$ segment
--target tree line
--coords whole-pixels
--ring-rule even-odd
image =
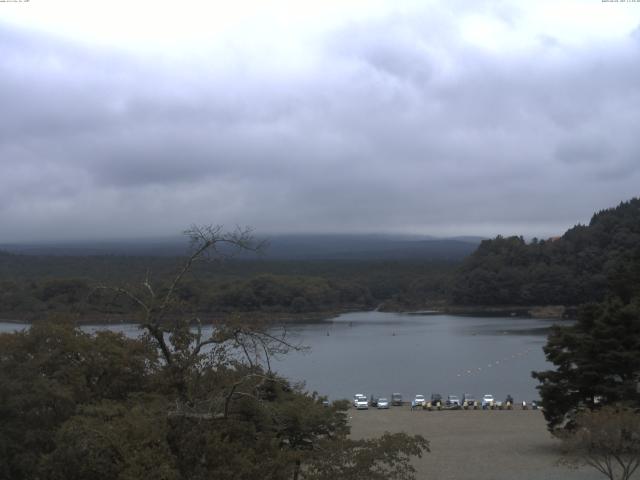
[[[446,262],[372,261],[341,262],[237,260],[230,259],[221,263],[196,265],[175,293],[180,302],[180,311],[207,314],[235,312],[296,313],[330,312],[353,309],[367,310],[383,304],[390,308],[405,308],[444,301],[455,264]],[[157,280],[159,290],[168,288],[172,272],[180,262],[178,258],[150,257],[148,269],[142,268],[144,258],[132,257],[130,264],[123,262],[123,257],[106,257],[68,258],[69,264],[57,274],[54,268],[67,257],[33,257],[9,254],[0,255],[0,315],[6,318],[31,320],[60,313],[73,313],[79,316],[129,315],[136,310],[132,300],[95,288],[99,285],[118,285],[130,283],[150,272]]]

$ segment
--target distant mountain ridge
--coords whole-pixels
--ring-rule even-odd
[[[263,259],[284,260],[393,260],[427,259],[451,261],[457,261],[472,253],[482,239],[481,237],[465,237],[443,238],[376,235],[277,235],[264,238],[269,243],[263,255]],[[110,255],[145,256],[176,256],[183,255],[187,249],[187,242],[181,238],[145,239],[129,241],[23,244],[12,244],[0,245],[0,250],[14,254],[48,256],[87,256]],[[243,254],[239,258],[247,258],[249,254]]]

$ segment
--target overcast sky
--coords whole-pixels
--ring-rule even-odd
[[[33,0],[21,3],[0,2],[0,242],[174,235],[193,223],[253,225],[259,233],[292,232],[377,232],[443,235],[556,235],[578,222],[587,222],[593,212],[640,194],[640,3],[610,3],[597,0],[461,1],[245,1],[224,2],[111,0],[106,2]]]

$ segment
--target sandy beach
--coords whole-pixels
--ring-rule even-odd
[[[394,407],[388,410],[349,410],[353,438],[363,438],[380,435],[385,432],[405,432],[409,434],[421,434],[430,441],[431,452],[414,461],[420,479],[457,480],[595,480],[604,478],[601,474],[590,468],[571,469],[557,463],[560,457],[559,442],[548,433],[542,413],[534,410],[484,411],[480,410],[430,411],[419,410],[411,411],[409,407]]]

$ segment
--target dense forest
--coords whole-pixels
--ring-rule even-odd
[[[450,298],[453,304],[469,305],[577,305],[590,301],[601,301],[613,283],[626,283],[629,279],[629,267],[640,255],[640,199],[635,198],[616,207],[595,213],[588,225],[577,225],[558,238],[526,242],[522,237],[499,237],[481,242],[477,250],[463,262],[451,284]]]
[[[321,261],[248,259],[248,258],[209,262],[197,265],[179,288],[180,310],[202,314],[239,312],[285,313],[289,314],[334,312],[352,309],[370,309],[380,306],[388,308],[407,308],[445,301],[449,282],[457,263],[443,260],[350,260],[325,260]],[[125,316],[133,311],[133,304],[126,298],[116,296],[105,287],[120,285],[139,285],[148,275],[164,289],[183,259],[179,257],[103,255],[89,256],[61,256],[0,253],[0,315],[5,319],[30,320],[59,313],[73,313],[95,320],[103,316]]]
[[[271,259],[259,256],[236,258],[199,264],[182,283],[179,291],[180,311],[202,314],[222,314],[230,312],[258,312],[268,314],[325,314],[353,309],[405,310],[449,306],[488,306],[577,305],[590,301],[601,301],[614,282],[621,287],[629,281],[629,265],[640,256],[640,199],[632,199],[613,208],[596,213],[588,225],[576,225],[559,238],[525,241],[524,237],[500,237],[482,241],[473,253],[465,258],[358,259],[358,255],[350,259]],[[129,299],[113,295],[106,287],[117,285],[138,285],[149,276],[163,289],[184,258],[177,256],[115,255],[34,255],[0,252],[0,317],[14,320],[31,320],[61,313],[73,313],[92,320],[130,315],[134,307]]]

